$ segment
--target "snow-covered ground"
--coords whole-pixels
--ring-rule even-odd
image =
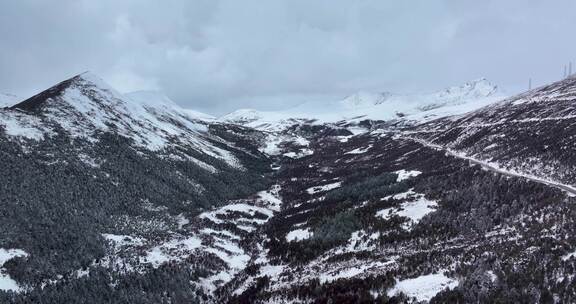
[[[408,198],[408,201],[403,202],[397,207],[386,208],[381,210],[376,213],[376,216],[387,220],[395,216],[404,217],[410,220],[402,226],[409,230],[413,226],[417,224],[423,217],[430,213],[435,211],[438,205],[437,202],[426,199],[422,194],[411,192],[407,192],[394,196],[395,199],[404,199]]]
[[[244,269],[252,257],[248,249],[243,247],[241,241],[244,233],[252,232],[271,218],[275,212],[279,212],[282,204],[280,196],[280,186],[274,185],[268,190],[257,193],[253,199],[232,202],[217,209],[200,214],[197,219],[201,221],[208,221],[202,226],[208,226],[191,235],[168,240],[148,249],[140,259],[140,263],[150,263],[154,268],[170,261],[181,261],[194,253],[207,252],[213,254],[226,264],[226,268],[200,280],[202,286],[208,293],[213,292],[216,288],[229,281],[240,271]],[[232,230],[228,227],[235,227],[239,230]]]
[[[301,158],[307,156],[314,154],[314,151],[311,149],[305,148],[300,150],[296,152],[288,152],[283,154],[284,156],[295,159]]]
[[[310,238],[313,234],[308,227],[304,229],[297,229],[289,232],[286,236],[286,241],[290,242],[293,241],[299,241],[304,240]]]
[[[397,182],[398,182],[420,175],[422,172],[414,170],[406,170],[402,169],[394,172],[395,173],[398,175]]]
[[[43,140],[46,132],[51,130],[44,126],[39,118],[21,113],[15,112],[4,112],[0,109],[0,130],[3,129],[7,136],[25,138],[35,140]],[[49,132],[50,135],[53,132]]]
[[[4,263],[15,257],[25,257],[28,255],[25,251],[18,249],[6,249],[0,248],[0,290],[7,291],[13,291],[17,292],[21,290],[20,286],[18,286],[17,282],[11,279],[9,275],[5,273],[5,271],[2,267]]]
[[[321,185],[308,188],[306,191],[309,194],[315,194],[320,192],[324,192],[328,191],[341,187],[342,182],[335,182],[329,184]]]
[[[322,283],[331,282],[338,279],[343,278],[351,278],[363,275],[367,273],[372,273],[373,270],[377,272],[381,269],[386,267],[395,262],[391,261],[385,262],[375,261],[371,261],[366,263],[358,263],[354,265],[344,265],[344,267],[335,267],[327,271],[322,272],[319,274],[319,278]]]
[[[343,153],[346,154],[361,154],[365,153],[372,148],[372,145],[367,145],[369,146],[357,148],[350,151]]]
[[[410,297],[414,297],[419,301],[428,301],[438,293],[447,288],[452,289],[458,285],[458,281],[448,277],[441,273],[430,274],[408,279],[398,281],[392,289],[387,292],[388,296],[393,296],[400,292],[405,294]]]

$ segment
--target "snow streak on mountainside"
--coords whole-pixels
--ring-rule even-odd
[[[412,121],[422,122],[445,116],[461,114],[481,107],[504,98],[497,87],[483,78],[457,87],[453,87],[437,92],[429,94],[407,95],[397,95],[390,93],[377,93],[359,92],[340,101],[332,102],[308,102],[296,107],[283,111],[269,112],[246,109],[236,111],[219,118],[223,121],[237,123],[256,128],[271,131],[276,131],[294,123],[308,122],[324,123],[345,121],[349,123],[356,123],[363,120],[377,120],[382,121],[389,120]]]

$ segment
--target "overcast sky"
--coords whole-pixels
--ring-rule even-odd
[[[161,90],[180,105],[214,114],[222,114],[238,108],[276,109],[301,101],[345,96],[359,90],[406,92],[425,92],[483,77],[513,92],[526,87],[530,76],[536,85],[561,78],[563,65],[571,60],[576,61],[576,42],[574,38],[576,1],[473,0],[396,0],[285,0],[44,0],[1,0],[0,5],[0,91],[27,97],[73,75],[89,70],[99,75],[122,92],[145,89]]]

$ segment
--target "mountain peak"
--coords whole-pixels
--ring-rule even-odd
[[[466,99],[488,97],[493,95],[498,92],[498,86],[492,83],[485,78],[479,78],[465,83],[462,85],[449,87],[442,91],[438,92],[438,96],[443,98]]]
[[[114,92],[112,88],[99,77],[90,72],[84,72],[61,82],[11,107],[11,109],[17,109],[29,112],[37,112],[44,106],[47,101],[62,95],[66,90],[72,87],[97,89],[101,91]]]
[[[106,83],[102,78],[95,74],[89,71],[86,71],[73,77],[71,79],[76,83],[80,82],[86,85],[89,84],[89,85],[97,87],[101,89],[112,90],[111,86]]]

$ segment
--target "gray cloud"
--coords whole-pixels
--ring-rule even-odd
[[[358,90],[425,91],[484,76],[513,91],[523,88],[530,76],[538,84],[558,79],[562,73],[562,65],[570,59],[576,60],[575,43],[571,38],[571,31],[576,25],[573,15],[576,5],[573,1],[561,0],[553,2],[512,0],[506,1],[417,0],[407,1],[274,0],[270,1],[202,0],[148,0],[55,0],[0,1],[0,90],[26,96],[82,71],[91,70],[122,91],[142,89],[161,89],[181,105],[217,114],[243,107],[272,109],[308,99],[320,99],[346,95]]]

